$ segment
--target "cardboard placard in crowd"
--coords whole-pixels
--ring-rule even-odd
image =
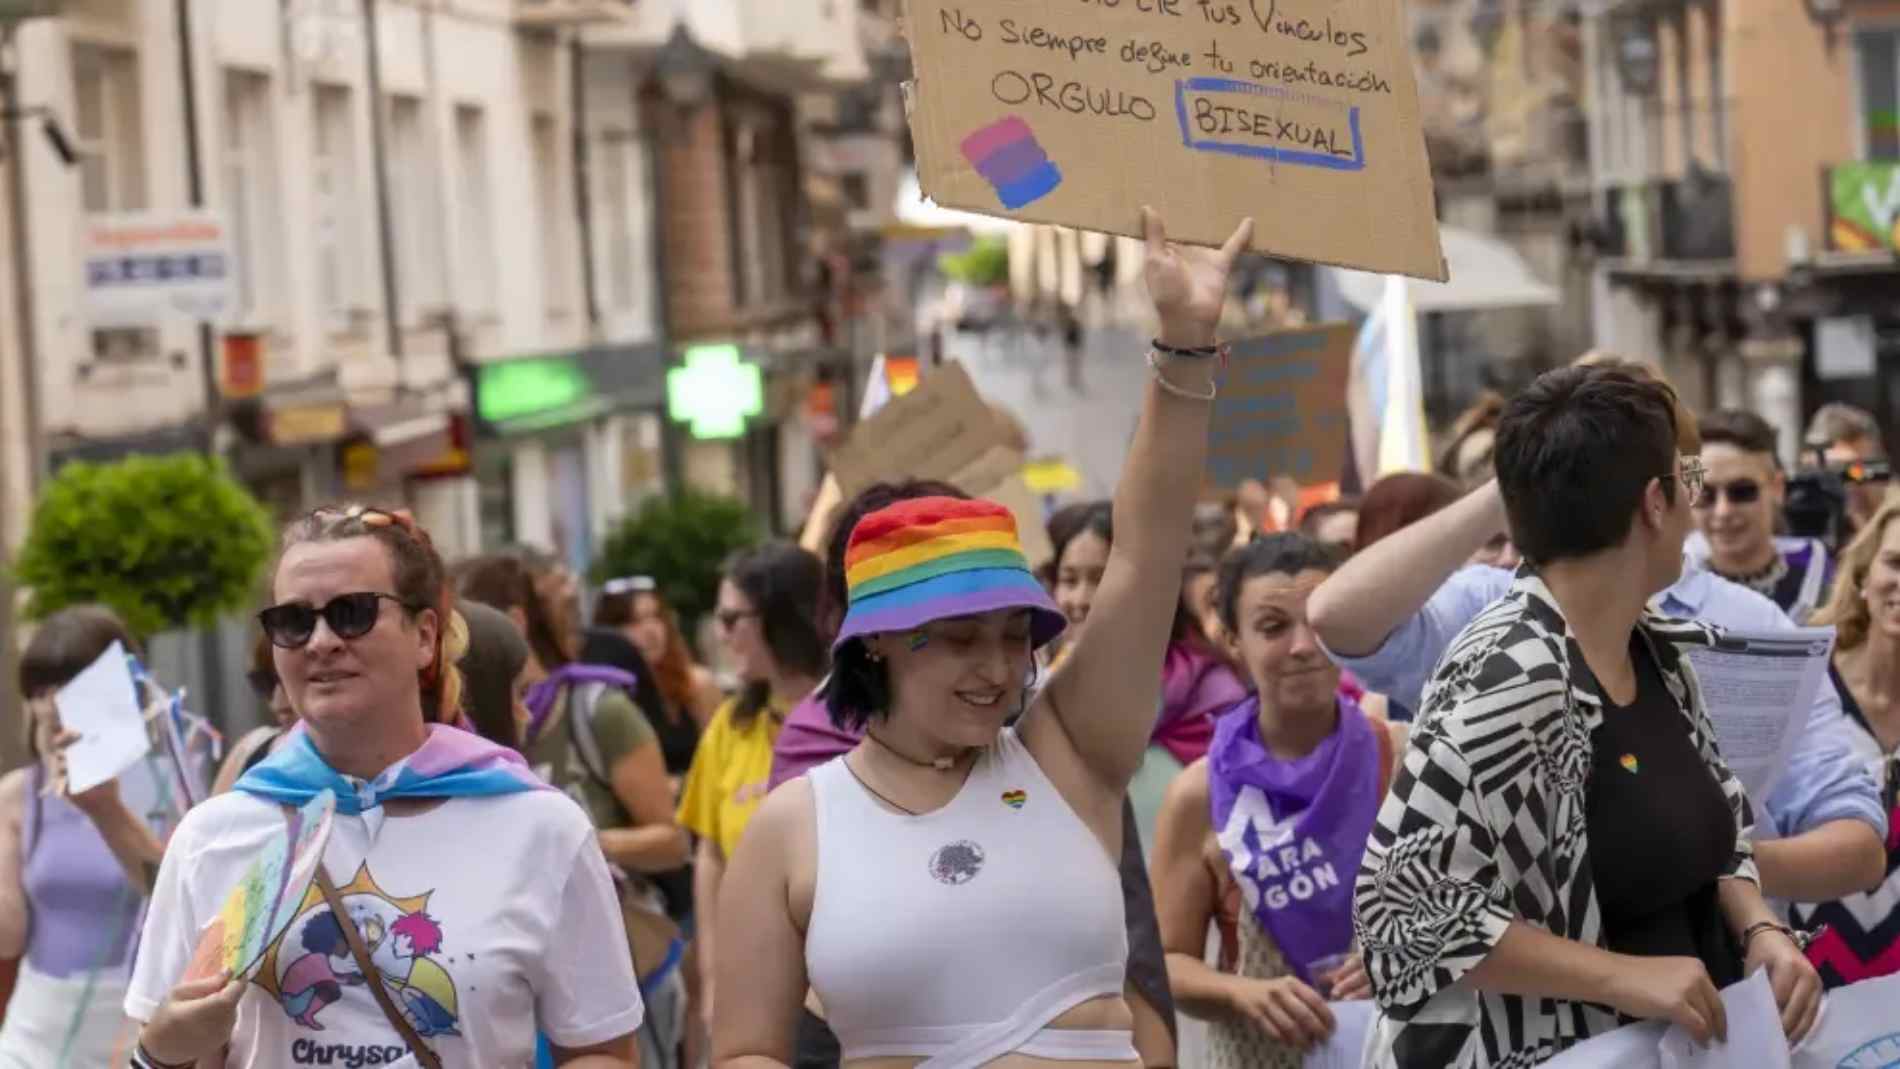
[[[1211,246],[1223,242],[1243,216],[1256,219],[1255,248],[1282,257],[1444,281],[1446,277],[1402,0],[906,0],[906,26],[916,76],[907,98],[923,193],[944,206],[1021,220],[1139,237],[1139,208],[1149,204],[1163,215],[1172,238]]]
[[[830,518],[837,508],[873,483],[911,479],[945,480],[967,493],[997,500],[1015,515],[1024,552],[1033,567],[1052,555],[1038,498],[1020,477],[1026,458],[1013,429],[979,394],[967,371],[954,361],[927,371],[916,388],[892,400],[854,428],[848,440],[830,454],[831,470],[800,541],[818,553],[829,536]]]
[[[953,361],[928,371],[915,389],[891,401],[855,427],[847,441],[831,453],[830,462],[843,498],[850,499],[875,482],[904,478],[949,480],[996,447],[1006,444],[1006,436],[992,409],[980,396],[966,370]]]
[[[1213,408],[1207,475],[1211,486],[1235,490],[1248,480],[1282,476],[1303,487],[1335,483],[1341,475],[1347,450],[1347,389],[1355,332],[1349,324],[1327,324],[1277,332],[1231,344],[1230,366]]]

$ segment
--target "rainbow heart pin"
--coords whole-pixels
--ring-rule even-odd
[[[1631,774],[1635,774],[1639,772],[1639,762],[1636,756],[1632,753],[1625,753],[1619,758],[1619,762],[1623,768]]]
[[[1015,810],[1021,810],[1026,803],[1027,795],[1023,789],[1013,789],[1002,792],[1001,799],[1004,804]]]

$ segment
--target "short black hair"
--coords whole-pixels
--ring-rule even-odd
[[[1612,366],[1571,366],[1546,372],[1507,403],[1498,423],[1495,464],[1513,538],[1527,562],[1536,566],[1589,555],[1614,547],[1628,536],[1650,480],[1660,480],[1665,497],[1674,501],[1678,447],[1675,395],[1669,386]]]
[[[818,604],[823,580],[823,563],[813,554],[795,544],[778,541],[739,551],[728,562],[723,575],[750,601],[769,652],[782,669],[819,678],[825,675],[829,659],[827,645],[817,625]],[[770,702],[770,685],[763,681],[752,681],[740,693],[731,715],[735,726],[747,726]]]
[[[1229,552],[1220,563],[1216,588],[1216,601],[1221,621],[1230,634],[1238,633],[1238,601],[1242,586],[1249,580],[1260,576],[1278,574],[1295,575],[1307,570],[1336,571],[1345,557],[1339,549],[1299,532],[1280,532],[1258,536]]]
[[[1777,435],[1773,426],[1756,413],[1738,409],[1718,409],[1699,420],[1703,445],[1720,443],[1730,445],[1743,452],[1765,454],[1774,457],[1777,451]]]
[[[848,586],[845,562],[852,532],[865,516],[904,501],[927,497],[948,497],[967,501],[970,496],[950,483],[934,480],[908,480],[900,482],[874,484],[861,491],[835,516],[827,549],[824,621],[826,635],[834,638],[848,609]],[[860,730],[873,717],[883,715],[889,704],[889,684],[885,666],[866,657],[861,642],[853,641],[837,652],[824,695],[830,719],[843,730]]]

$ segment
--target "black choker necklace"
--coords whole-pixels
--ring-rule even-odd
[[[950,771],[967,752],[967,748],[956,755],[939,757],[931,760],[921,760],[904,753],[882,739],[876,733],[866,730],[866,737],[891,754],[914,766],[932,769],[936,771]]]
[[[1785,557],[1776,552],[1771,563],[1767,567],[1752,575],[1740,575],[1717,572],[1724,578],[1772,598],[1778,585],[1786,578],[1789,570]]]

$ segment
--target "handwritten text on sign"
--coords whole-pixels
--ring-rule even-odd
[[[1258,247],[1282,256],[1444,278],[1400,0],[908,0],[911,44],[918,75],[910,100],[925,193],[950,207],[1130,234],[1143,204],[1157,206],[1177,238],[1218,244],[1244,214],[1256,217]]]
[[[1271,334],[1233,344],[1229,372],[1213,408],[1208,473],[1211,484],[1230,489],[1247,480],[1285,476],[1304,486],[1335,482],[1341,475],[1347,443],[1346,390],[1354,332],[1350,325],[1335,324]]]

